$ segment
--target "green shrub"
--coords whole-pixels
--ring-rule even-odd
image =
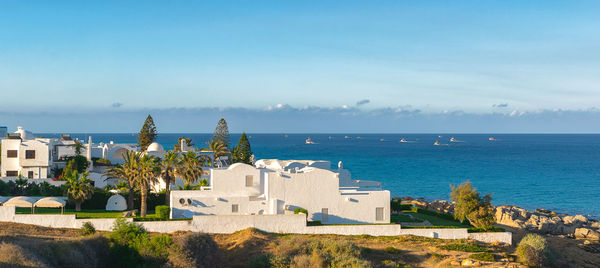
[[[128,246],[132,245],[137,242],[141,239],[148,239],[148,232],[140,225],[133,223],[127,223],[124,219],[120,218],[116,219],[109,237],[112,241],[120,245],[124,246]]]
[[[80,230],[81,234],[84,235],[89,235],[97,233],[95,228],[91,222],[84,222]]]
[[[410,204],[402,204],[400,199],[394,199],[392,201],[391,199],[390,207],[392,211],[397,211],[395,212],[411,210],[413,206]]]
[[[483,261],[492,262],[496,259],[494,259],[494,254],[487,252],[483,252],[481,253],[477,253],[470,255],[470,258],[473,259]]]
[[[384,251],[388,253],[394,254],[398,254],[402,252],[398,249],[394,247],[389,246],[391,247],[386,247]]]
[[[297,214],[302,213],[306,215],[308,215],[308,211],[305,209],[301,208],[298,208],[294,209],[294,214]]]
[[[158,218],[160,218],[164,220],[169,220],[170,208],[169,206],[160,205],[155,207],[155,214],[156,214]]]
[[[543,266],[548,263],[549,259],[550,252],[545,238],[537,234],[527,234],[519,243],[516,252],[518,260],[522,263],[529,266]]]
[[[248,268],[267,268],[271,267],[270,263],[272,256],[273,255],[267,254],[261,254],[250,257],[248,264]]]
[[[486,249],[476,245],[472,244],[449,244],[445,245],[441,245],[437,247],[447,250],[461,251],[464,252],[484,252],[487,250]]]
[[[307,221],[307,226],[318,226],[322,225],[322,222],[318,220],[316,221]]]
[[[216,242],[207,234],[196,234],[192,233],[180,237],[176,237],[169,253],[168,261],[170,266],[175,267],[220,267],[222,263],[221,252]]]

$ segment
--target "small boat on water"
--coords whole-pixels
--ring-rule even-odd
[[[380,140],[380,142],[384,142],[385,141],[382,137]]]
[[[404,138],[403,138],[399,141],[402,143],[404,143],[409,142]]]
[[[333,139],[333,137],[332,136],[328,136],[328,139]]]
[[[442,144],[438,143],[440,142],[436,140],[433,145],[438,146]]]
[[[288,138],[288,134],[286,134],[285,133],[284,138]]]
[[[351,137],[347,136],[344,136],[345,139],[349,139]]]
[[[305,140],[305,144],[317,144],[313,141],[312,140],[310,137]]]
[[[451,137],[450,142],[457,142],[457,140],[453,137]]]
[[[494,141],[497,140],[493,137],[489,137],[488,140],[490,141]]]

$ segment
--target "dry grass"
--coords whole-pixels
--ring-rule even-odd
[[[288,254],[294,251],[294,244],[299,241],[311,241],[323,244],[334,242],[341,244],[354,245],[361,249],[361,257],[368,261],[375,267],[402,267],[406,265],[413,267],[450,267],[451,261],[460,261],[469,257],[473,253],[441,249],[437,246],[461,243],[468,244],[474,241],[445,240],[411,236],[389,237],[323,235],[282,235],[265,233],[255,229],[248,229],[231,234],[214,234],[209,236],[218,246],[226,267],[248,267],[248,261],[254,256],[265,254]],[[0,267],[106,267],[112,265],[106,263],[106,251],[109,247],[108,240],[101,235],[82,237],[77,229],[58,229],[11,223],[0,223]],[[553,260],[556,267],[600,267],[600,253],[586,251],[582,240],[576,240],[555,236],[547,236],[549,247],[557,254],[557,259]],[[499,257],[495,262],[484,263],[483,267],[505,267],[516,263],[502,260],[505,255],[514,254],[515,247],[490,244],[480,246]],[[322,255],[306,252],[291,256],[293,264],[299,266],[318,266],[326,261]],[[174,242],[189,234],[189,231],[172,234]],[[523,234],[518,231],[515,234],[515,242],[519,241]],[[390,251],[385,252],[389,246],[399,250]]]

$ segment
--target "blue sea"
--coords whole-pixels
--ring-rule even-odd
[[[390,190],[393,197],[411,196],[429,199],[449,199],[450,186],[470,180],[480,192],[493,194],[493,204],[498,205],[515,205],[528,209],[545,208],[561,213],[589,215],[595,217],[600,216],[600,135],[567,134],[390,134],[249,134],[252,150],[257,158],[330,160],[335,167],[342,160],[345,168],[351,171],[355,179],[374,180],[382,182],[384,188]],[[157,141],[167,149],[172,148],[179,136],[191,137],[197,147],[205,147],[212,134],[159,134]],[[91,135],[94,142],[136,143],[136,134],[90,134],[72,134],[81,140]],[[237,143],[240,134],[232,134],[232,143]],[[305,140],[309,136],[316,144],[306,145]],[[60,134],[37,134],[47,137],[58,137]],[[458,142],[449,142],[453,136]],[[441,146],[432,145],[437,140]],[[403,138],[408,142],[399,142]]]

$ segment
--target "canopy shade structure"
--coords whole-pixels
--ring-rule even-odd
[[[66,205],[66,201],[65,198],[61,197],[45,197],[38,200],[38,201],[33,204],[33,207],[56,208],[61,208],[61,215],[64,211],[64,206]]]
[[[2,205],[7,201],[13,197],[6,197],[0,196],[0,205]]]
[[[17,196],[19,197],[14,197],[9,199],[8,201],[4,202],[3,206],[7,206],[24,207],[33,207],[33,205],[38,199],[39,198],[24,196]]]

